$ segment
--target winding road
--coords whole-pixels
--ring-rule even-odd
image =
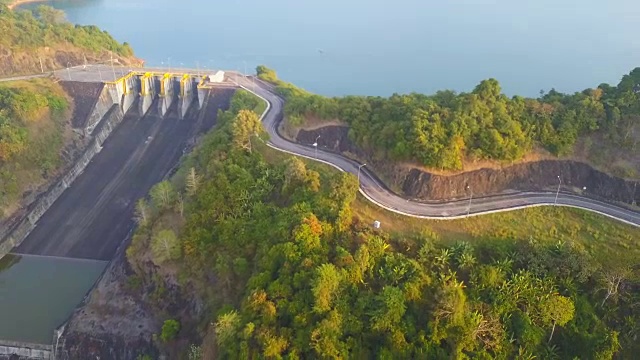
[[[360,174],[360,193],[371,202],[390,211],[411,217],[433,219],[454,219],[519,209],[536,206],[561,206],[578,208],[598,213],[640,228],[640,212],[633,211],[622,207],[596,200],[571,194],[559,193],[556,203],[556,192],[529,192],[474,198],[471,202],[467,199],[458,200],[447,202],[430,202],[405,199],[390,190],[370,171],[366,167],[362,167]],[[283,117],[283,110],[284,100],[274,92],[273,86],[258,80],[252,80],[241,77],[238,81],[240,86],[253,93],[267,102],[268,106],[262,116],[263,125],[270,136],[268,144],[272,148],[295,155],[300,156],[325,163],[347,172],[357,174],[360,164],[354,160],[348,159],[338,154],[315,149],[311,146],[292,142],[282,137],[278,131],[278,126]]]

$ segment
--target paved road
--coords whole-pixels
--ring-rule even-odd
[[[555,205],[556,192],[527,192],[514,194],[494,196],[473,199],[469,207],[469,199],[446,202],[426,202],[409,200],[401,197],[391,191],[372,173],[364,166],[360,175],[361,188],[360,192],[367,198],[374,203],[393,212],[420,218],[452,219],[517,209],[525,207],[548,205]],[[270,104],[270,108],[263,118],[264,125],[270,136],[270,146],[280,150],[313,159],[316,157],[316,151],[312,146],[294,143],[283,138],[277,131],[277,125],[282,118],[283,100],[273,92],[273,87],[265,83],[258,81],[254,84],[251,80],[240,78],[240,85],[262,97]],[[557,205],[585,209],[605,215],[635,226],[640,226],[640,213],[636,212],[611,204],[588,198],[570,194],[560,193],[557,200]],[[357,174],[359,163],[336,154],[319,150],[317,153],[317,160],[327,163],[347,172]]]

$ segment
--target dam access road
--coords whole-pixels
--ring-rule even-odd
[[[640,213],[616,205],[577,195],[560,192],[556,198],[556,192],[523,192],[501,195],[473,198],[471,203],[466,199],[444,202],[433,202],[417,201],[401,197],[390,190],[370,171],[366,167],[362,167],[360,174],[360,193],[371,202],[388,210],[400,214],[419,218],[436,219],[454,219],[537,206],[561,206],[578,208],[598,213],[618,220],[634,226],[640,226]],[[241,86],[264,99],[269,105],[262,119],[264,126],[270,137],[268,145],[275,149],[325,163],[356,175],[361,164],[338,154],[315,149],[311,144],[301,144],[292,142],[281,136],[278,130],[280,122],[283,118],[283,112],[284,100],[275,91],[273,86],[264,82],[240,77],[238,81]]]

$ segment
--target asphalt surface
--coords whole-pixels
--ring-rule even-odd
[[[39,255],[102,260],[110,260],[133,226],[133,212],[137,199],[144,197],[152,186],[163,178],[179,160],[188,140],[193,134],[194,115],[180,121],[174,112],[163,118],[152,113],[142,118],[138,115],[134,104],[121,123],[113,132],[104,144],[101,152],[96,155],[84,171],[48,210],[38,222],[36,227],[14,252]]]
[[[372,202],[388,210],[405,215],[422,218],[452,219],[518,209],[526,207],[548,205],[566,206],[579,208],[599,213],[635,226],[640,226],[640,213],[611,204],[588,198],[561,192],[556,199],[556,193],[542,192],[526,192],[514,194],[494,196],[445,202],[425,202],[406,199],[392,192],[372,173],[366,167],[362,167],[360,175],[360,192]],[[246,78],[239,78],[240,85],[264,98],[270,104],[270,108],[263,118],[263,124],[270,136],[269,145],[280,150],[324,162],[351,173],[357,174],[360,164],[337,154],[320,150],[316,151],[312,144],[305,145],[292,142],[283,138],[277,131],[278,125],[283,115],[282,111],[284,103],[283,99],[276,94],[272,86],[260,81],[252,81]]]

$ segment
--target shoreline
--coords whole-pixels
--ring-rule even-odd
[[[34,3],[44,3],[50,1],[48,0],[15,0],[7,6],[9,10],[13,10],[17,7],[25,4]]]

